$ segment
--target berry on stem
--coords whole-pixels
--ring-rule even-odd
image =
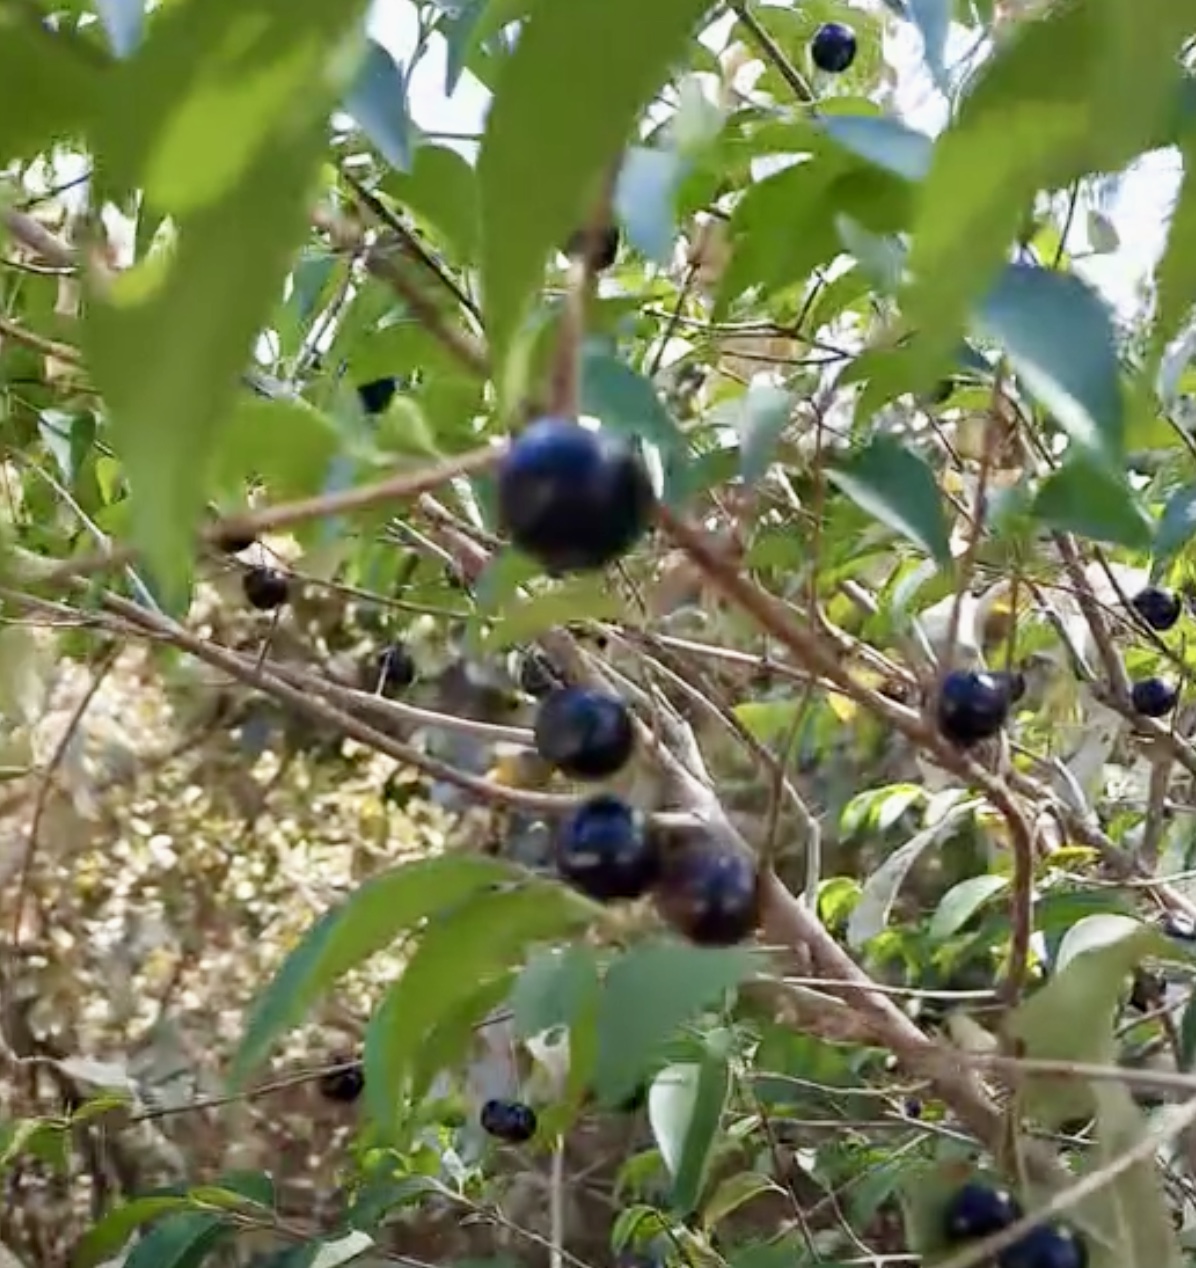
[[[341,1068],[332,1070],[322,1075],[317,1084],[319,1092],[325,1099],[339,1103],[353,1103],[359,1098],[364,1088],[364,1070],[361,1061]]]
[[[656,890],[657,906],[668,922],[683,936],[696,945],[717,947],[734,945],[747,939],[759,925],[761,900],[759,872],[754,858],[729,843],[724,844],[696,834],[665,854],[661,879]]]
[[[265,566],[255,566],[245,571],[242,580],[243,592],[248,603],[256,609],[263,611],[275,610],[287,602],[290,594],[290,583],[286,574],[277,569]]]
[[[1087,1248],[1077,1233],[1067,1225],[1055,1222],[1035,1226],[1013,1244],[997,1255],[998,1268],[1086,1268],[1088,1260]]]
[[[980,1181],[970,1181],[956,1191],[943,1212],[943,1235],[948,1242],[955,1243],[985,1238],[1008,1227],[1021,1217],[1023,1213],[1020,1203],[1008,1190]]]
[[[402,691],[413,683],[416,677],[416,668],[414,660],[407,646],[401,642],[396,642],[381,652],[377,661],[377,675],[378,689],[383,693]]]
[[[811,57],[815,66],[821,71],[832,74],[842,73],[849,69],[855,60],[858,44],[854,30],[845,24],[828,21],[818,28],[811,42]]]
[[[642,816],[617,797],[601,794],[585,801],[562,822],[556,838],[555,853],[557,868],[561,878],[597,902],[639,899],[657,880],[661,869],[658,840],[647,828]]]
[[[495,1098],[485,1102],[480,1113],[480,1125],[486,1133],[509,1144],[525,1143],[535,1135],[537,1128],[537,1116],[530,1106],[518,1101]]]
[[[567,241],[564,251],[565,255],[576,258],[584,255],[588,246],[590,251],[589,262],[592,271],[599,272],[609,269],[615,262],[620,242],[620,232],[616,225],[607,225],[592,236],[584,228],[576,230]]]
[[[384,413],[390,405],[397,388],[397,380],[393,375],[358,385],[357,390],[361,407],[367,415],[376,415]]]
[[[1148,586],[1130,599],[1131,606],[1145,624],[1155,631],[1164,632],[1172,628],[1179,620],[1182,610],[1181,600],[1174,592],[1155,586]]]
[[[1153,677],[1133,683],[1131,689],[1131,702],[1135,711],[1144,717],[1159,718],[1171,712],[1178,702],[1178,692],[1176,688],[1158,678]]]
[[[1007,719],[1011,698],[1011,683],[996,674],[963,670],[950,672],[943,681],[937,704],[937,717],[939,729],[946,738],[961,747],[966,747],[995,736]]]
[[[552,573],[599,570],[626,553],[647,530],[656,503],[651,481],[641,457],[629,444],[607,433],[593,431],[569,419],[546,417],[530,425],[513,442],[498,468],[497,487],[500,521],[516,547]]]
[[[611,776],[623,767],[630,758],[634,745],[634,728],[631,714],[623,700],[611,694],[583,687],[562,687],[551,692],[543,701],[538,710],[534,728],[535,746],[541,756],[572,779],[602,779]]]

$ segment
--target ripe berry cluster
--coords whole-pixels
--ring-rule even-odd
[[[1024,1212],[1016,1198],[1008,1191],[977,1180],[963,1185],[948,1202],[943,1217],[943,1235],[949,1244],[956,1245],[989,1237],[1009,1227],[1022,1217]],[[1037,1225],[996,1256],[998,1268],[1087,1268],[1087,1248],[1072,1228],[1060,1222],[1050,1222]]]
[[[1025,682],[1021,673],[970,671],[959,670],[948,674],[941,685],[937,705],[937,721],[940,732],[955,745],[965,748],[994,737],[1006,722],[1010,709],[1024,694]],[[1149,585],[1129,600],[1129,605],[1138,620],[1152,631],[1165,632],[1177,624],[1182,612],[1182,601],[1173,591]],[[1130,703],[1137,713],[1145,717],[1160,718],[1171,712],[1178,702],[1178,690],[1158,677],[1150,677],[1131,683]]]

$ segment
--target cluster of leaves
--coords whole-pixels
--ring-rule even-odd
[[[3,562],[15,605],[94,620],[72,647],[136,630],[200,655],[192,606],[203,516],[273,506],[303,573],[421,613],[420,636],[460,637],[477,660],[578,627],[619,636],[605,658],[631,684],[659,673],[783,776],[836,738],[881,748],[888,737],[864,704],[920,691],[918,654],[1041,668],[1010,728],[1017,747],[1001,771],[1028,809],[1060,818],[1066,836],[1028,860],[1013,816],[954,787],[937,797],[909,785],[810,791],[814,807],[887,854],[869,876],[830,875],[807,829],[803,864],[817,914],[869,971],[932,998],[973,968],[986,994],[1034,933],[1040,982],[994,1026],[1029,1058],[1107,1065],[1167,1053],[1182,1072],[1196,1050],[1196,1012],[1171,1004],[1121,1029],[1128,975],[1146,959],[1162,962],[1186,1001],[1187,950],[1141,919],[1140,889],[1094,884],[1099,867],[1120,859],[1120,879],[1186,859],[1186,820],[1158,839],[1166,799],[1182,799],[1196,762],[1181,735],[1151,723],[1151,802],[1135,765],[1140,727],[1110,666],[1189,677],[1184,621],[1166,642],[1137,626],[1080,562],[1182,587],[1190,571],[1195,448],[1182,420],[1196,283],[1196,90],[1184,7],[1078,0],[1013,20],[991,5],[912,0],[881,16],[835,2],[728,8],[712,53],[707,0],[419,0],[415,53],[403,64],[365,34],[363,0],[184,0],[40,6],[0,0],[0,161],[6,162],[1,326],[7,499]],[[125,1262],[191,1264],[247,1228],[293,1243],[274,1262],[332,1265],[363,1255],[398,1209],[433,1197],[474,1202],[485,1151],[472,1116],[445,1116],[434,1093],[505,1004],[513,1041],[538,1055],[539,1142],[556,1149],[582,1117],[646,1091],[652,1147],[623,1166],[611,1242],[685,1260],[835,1255],[896,1203],[896,1252],[943,1253],[942,1204],[977,1160],[1019,1178],[1030,1211],[1052,1198],[1010,1116],[1007,1150],[974,1139],[957,1106],[926,1089],[913,1115],[876,1034],[853,1027],[827,994],[783,984],[755,952],[678,946],[509,861],[457,855],[419,860],[374,878],[315,924],[254,1008],[235,1074],[241,1080],[346,972],[401,944],[406,965],[375,1008],[366,1037],[364,1147],[342,1228],[291,1226],[261,1175],[134,1197],[99,1220],[77,1260],[99,1264],[144,1228]],[[622,229],[619,259],[585,304],[578,407],[651,457],[669,511],[697,514],[760,592],[819,610],[852,677],[827,685],[782,657],[741,612],[709,602],[705,573],[651,542],[625,561],[617,578],[553,578],[501,543],[492,481],[475,460],[434,505],[368,493],[382,475],[464,457],[513,430],[559,355],[561,246],[606,198]],[[1070,1207],[1095,1266],[1178,1262],[1155,1152],[1188,1124],[1181,1112],[1146,1120],[1123,1084],[1035,1074],[1020,1082],[1013,1113],[1065,1139],[1073,1166],[1095,1181]],[[1089,180],[1170,145],[1188,164],[1147,324],[1129,341],[1076,266],[1074,220]],[[467,70],[494,93],[475,157],[423,137],[407,109],[412,70],[436,36],[444,41],[449,90]],[[883,28],[912,22],[951,119],[936,139],[896,119],[883,86]],[[807,78],[809,37],[832,18],[855,25],[860,52],[847,75]],[[790,1205],[761,1242],[729,1234],[739,1208],[774,1197]],[[88,198],[70,208],[53,190],[64,156],[87,163]],[[727,654],[785,682],[754,691],[718,675]],[[974,1017],[953,1015],[952,1041],[966,1050],[995,1042]],[[759,847],[801,834],[792,808],[768,814]],[[949,64],[951,33],[995,45],[973,65]],[[110,539],[129,546],[125,572],[89,582]],[[1067,738],[1109,727],[1090,775]],[[360,385],[396,380],[382,412],[363,411]],[[899,894],[929,856],[940,860],[914,903]],[[1116,245],[1096,212],[1087,225],[1093,251]],[[776,1021],[778,990],[812,1032]],[[828,1218],[805,1225],[803,1183]],[[763,71],[749,89],[736,78],[749,54]],[[474,584],[448,591],[445,557]],[[1062,765],[1062,794],[1032,778]],[[436,1128],[435,1163],[411,1164]],[[543,1039],[568,1034],[564,1064]],[[68,1121],[35,1128],[64,1139]],[[1174,1168],[1186,1204],[1193,1178]]]

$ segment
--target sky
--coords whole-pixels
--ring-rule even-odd
[[[1130,316],[1139,301],[1139,283],[1152,269],[1164,245],[1167,213],[1174,199],[1182,169],[1178,155],[1172,151],[1147,155],[1124,177],[1114,198],[1104,209],[1118,231],[1120,242],[1117,252],[1084,260],[1076,266],[1123,316]],[[416,69],[411,82],[410,109],[416,124],[426,132],[458,134],[480,133],[488,99],[488,92],[466,72],[452,97],[444,96],[445,63],[443,42],[437,38]],[[889,23],[892,33],[886,48],[886,58],[898,71],[894,106],[907,124],[934,135],[945,125],[948,107],[922,63],[920,38],[909,24]],[[416,15],[410,0],[375,0],[370,19],[370,33],[402,63],[410,57],[416,35]],[[960,28],[954,26],[948,46],[948,62],[966,52],[971,38]],[[1080,217],[1069,246],[1074,253],[1087,245],[1084,218]],[[448,140],[452,144],[469,154],[471,148]]]

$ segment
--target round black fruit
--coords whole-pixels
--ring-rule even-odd
[[[324,1074],[317,1084],[318,1090],[325,1099],[339,1103],[353,1103],[359,1098],[364,1088],[364,1073],[362,1063],[356,1062],[350,1065],[343,1065]]]
[[[521,657],[518,666],[518,681],[521,691],[536,699],[542,699],[561,687],[562,680],[553,663],[542,653],[533,651]]]
[[[852,28],[844,24],[836,22],[827,22],[818,28],[811,42],[811,55],[814,65],[823,72],[834,74],[845,72],[854,62],[857,52],[857,38]]]
[[[744,941],[755,931],[760,919],[760,875],[754,858],[730,843],[722,844],[712,839],[696,838],[666,852],[661,878],[656,891],[657,904],[665,918],[684,937],[698,946],[729,946]]]
[[[952,671],[943,681],[938,700],[937,713],[939,729],[945,737],[961,747],[966,747],[995,736],[1007,718],[1011,699],[1009,683],[995,674],[973,671]]]
[[[561,878],[598,902],[637,899],[648,891],[658,879],[660,871],[659,842],[648,829],[641,815],[619,798],[603,793],[585,801],[562,822],[555,841],[556,865]]]
[[[411,686],[416,677],[416,668],[414,660],[407,646],[401,642],[396,642],[381,652],[377,661],[377,675],[378,689],[384,693],[401,691]]]
[[[509,1144],[520,1144],[532,1139],[537,1129],[537,1118],[533,1109],[522,1102],[495,1098],[485,1102],[480,1112],[480,1125],[486,1133]]]
[[[551,692],[539,706],[534,728],[535,745],[539,755],[572,779],[603,779],[615,774],[628,762],[634,746],[634,726],[630,712],[621,698],[604,692],[582,687],[563,687]]]
[[[248,603],[256,609],[264,611],[276,609],[288,601],[290,590],[289,580],[285,573],[270,567],[258,566],[249,569],[244,573],[242,582],[243,592]]]
[[[1024,673],[1020,671],[999,671],[991,675],[1004,686],[1010,704],[1016,704],[1024,697],[1026,689],[1026,681]]]
[[[369,415],[377,415],[385,412],[393,399],[397,388],[397,380],[393,375],[358,385],[357,390],[360,403],[365,413]]]
[[[651,480],[640,455],[624,441],[561,418],[543,418],[526,429],[513,441],[498,470],[498,501],[501,523],[516,547],[552,573],[599,570],[626,553],[647,530],[656,503]]]
[[[999,1253],[997,1257],[998,1268],[1086,1268],[1088,1260],[1087,1248],[1076,1232],[1066,1225],[1049,1223],[1034,1227],[1012,1245]]]
[[[1184,913],[1174,912],[1168,912],[1162,920],[1161,929],[1165,935],[1184,941],[1196,941],[1196,922]]]
[[[1172,686],[1158,678],[1147,678],[1131,685],[1131,702],[1135,711],[1145,717],[1160,718],[1171,712],[1178,702],[1178,691]]]
[[[971,1181],[962,1186],[951,1198],[943,1212],[943,1236],[949,1243],[956,1243],[988,1237],[1008,1227],[1021,1217],[1023,1212],[1019,1202],[1008,1190],[977,1181]]]
[[[1152,629],[1161,632],[1171,629],[1179,620],[1182,610],[1182,604],[1178,594],[1160,587],[1148,586],[1131,599],[1131,605],[1140,618]]]
[[[620,243],[620,232],[616,225],[608,225],[593,233],[581,228],[573,233],[566,244],[564,253],[568,256],[576,258],[584,256],[589,247],[589,264],[592,271],[599,272],[609,269],[615,262]]]

